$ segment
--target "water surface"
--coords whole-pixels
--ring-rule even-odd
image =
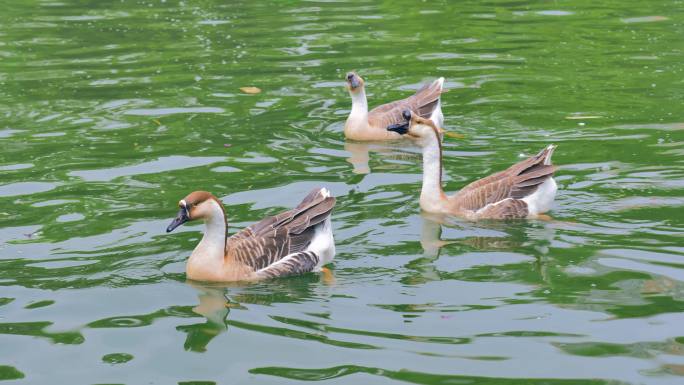
[[[412,2],[94,1],[8,1],[0,15],[0,323],[0,379],[14,383],[231,383],[496,384],[681,384],[684,376],[684,113],[684,26],[682,1],[561,1]],[[425,82],[444,75],[449,92],[442,96],[447,128],[465,136],[445,141],[446,190],[452,191],[555,143],[559,191],[551,221],[469,222],[420,214],[417,199],[421,179],[420,151],[406,143],[370,144],[344,142],[341,128],[351,105],[342,80],[347,70],[356,70],[365,78],[371,106],[407,96]],[[210,190],[228,206],[229,232],[296,204],[312,187],[325,185],[339,198],[333,219],[338,253],[332,266],[334,281],[315,274],[251,284],[213,285],[185,281],[184,262],[200,237],[201,225],[188,225],[169,235],[163,232],[175,213],[175,203],[192,190]],[[239,91],[249,85],[263,90],[253,96]]]

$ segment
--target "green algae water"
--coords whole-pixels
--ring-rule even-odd
[[[564,1],[364,2],[169,0],[4,0],[0,14],[0,379],[9,384],[301,384],[461,384],[530,385],[681,384],[684,380],[684,9],[682,1]],[[442,99],[446,128],[465,137],[445,140],[445,188],[452,193],[470,181],[502,169],[554,142],[559,190],[550,221],[470,222],[421,214],[417,203],[421,177],[420,150],[406,143],[369,144],[345,142],[341,129],[351,104],[342,79],[350,69],[364,76],[371,106],[408,96],[425,82],[444,75],[448,91]],[[314,274],[250,284],[211,285],[185,281],[184,262],[201,236],[201,224],[188,225],[169,235],[163,231],[175,214],[177,201],[193,190],[210,190],[226,204],[230,232],[294,205],[315,186],[327,186],[339,200],[332,218],[338,250],[330,278]],[[240,87],[259,87],[260,94],[243,94]]]

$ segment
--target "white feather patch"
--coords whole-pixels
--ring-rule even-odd
[[[321,188],[320,190],[320,194],[325,198],[327,198],[331,196],[331,195],[330,191],[326,188]]]
[[[475,214],[477,215],[483,212],[487,209],[491,207],[494,207],[502,203],[514,199],[512,198],[508,198],[492,203],[488,204],[485,206],[477,210]]]
[[[543,213],[551,209],[554,201],[557,190],[557,184],[553,178],[548,178],[545,182],[540,185],[534,193],[522,199],[528,206],[528,216],[534,216]]]
[[[321,267],[329,263],[333,260],[335,253],[335,246],[330,216],[323,223],[316,226],[314,235],[310,244],[305,251],[311,251],[315,253],[319,256],[320,260],[315,270],[320,270]]]

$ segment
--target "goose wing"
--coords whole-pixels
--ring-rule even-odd
[[[477,211],[477,217],[484,219],[488,218],[493,219],[504,219],[525,218],[529,213],[527,204],[523,201],[519,199],[508,198],[494,204],[490,204]]]
[[[293,273],[310,265],[311,256],[305,255],[294,258],[283,259],[294,254],[303,252],[311,242],[315,232],[314,227],[328,218],[335,204],[335,200],[326,189],[313,189],[297,207],[274,216],[265,218],[259,222],[248,227],[227,239],[226,250],[226,256],[233,259],[258,271],[282,261],[273,271],[289,270]],[[308,271],[312,270],[318,261],[316,261]],[[294,272],[292,266],[296,266]]]
[[[256,273],[259,278],[272,278],[290,275],[297,275],[312,271],[316,267],[320,260],[316,253],[303,251],[303,252],[292,253],[277,261],[257,271]]]
[[[371,126],[384,128],[392,124],[404,122],[402,112],[407,109],[411,110],[424,118],[430,118],[433,112],[439,104],[440,94],[441,96],[444,78],[439,78],[433,82],[426,84],[422,87],[413,95],[407,98],[381,105],[371,110],[368,115],[368,119]]]
[[[507,218],[524,217],[528,214],[526,203],[520,200],[535,192],[540,185],[553,176],[555,168],[550,162],[550,158],[555,148],[552,144],[536,155],[513,165],[507,169],[471,183],[449,199],[452,205],[459,210],[475,211],[479,217],[488,218]]]

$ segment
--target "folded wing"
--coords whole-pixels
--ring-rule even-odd
[[[292,275],[302,269],[309,269],[303,271],[311,271],[316,264],[311,265],[312,257],[307,255],[293,256],[293,254],[304,252],[311,243],[315,233],[316,226],[321,225],[330,215],[336,200],[324,189],[313,189],[296,208],[265,219],[242,230],[227,239],[226,250],[226,256],[252,268],[256,271],[263,270],[282,260],[281,264],[270,271],[279,271],[281,276],[289,270]],[[287,260],[282,259],[288,256],[292,256]]]
[[[531,195],[547,180],[552,177],[555,170],[554,166],[550,164],[550,158],[556,146],[548,146],[538,154],[514,165],[505,170],[476,181],[466,186],[454,196],[450,197],[450,203],[458,209],[480,218],[521,218],[528,215],[527,204],[522,200]]]
[[[370,111],[368,117],[370,125],[376,127],[386,127],[392,124],[405,122],[402,116],[402,112],[407,109],[417,113],[422,117],[428,119],[439,105],[439,100],[442,92],[443,78],[439,78],[433,82],[426,84],[422,87],[413,95],[407,98],[382,105],[379,106]]]

